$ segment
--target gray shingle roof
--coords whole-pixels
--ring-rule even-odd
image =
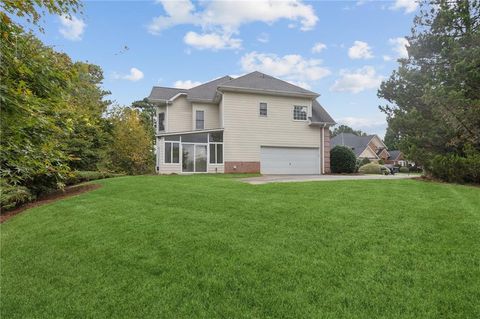
[[[312,116],[311,121],[314,122],[325,123],[334,124],[335,122],[325,109],[321,106],[319,102],[315,99],[312,104]]]
[[[232,77],[228,76],[223,77],[219,78],[192,88],[188,90],[187,97],[190,100],[194,100],[207,101],[212,102],[216,100],[217,94],[217,90],[218,86],[229,81],[233,79]]]
[[[350,133],[342,133],[331,139],[330,144],[331,148],[332,148],[338,145],[350,147],[354,152],[357,157],[367,148],[369,142],[375,135],[362,136],[358,136]]]
[[[390,154],[389,159],[394,160],[395,160],[400,156],[401,152],[402,151],[396,150],[392,150],[387,152]]]
[[[319,96],[319,94],[302,88],[284,81],[262,73],[257,71],[255,71],[224,83],[218,87],[220,90],[224,90],[241,89],[259,91],[268,92],[285,93],[303,95],[313,97]]]
[[[148,99],[157,100],[167,100],[173,97],[179,93],[186,93],[187,91],[188,90],[174,88],[162,87],[154,86],[148,98]]]

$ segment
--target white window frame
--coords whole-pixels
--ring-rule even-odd
[[[195,110],[195,130],[204,130],[205,128],[205,110]],[[199,112],[203,113],[203,126],[202,128],[198,128],[197,125],[197,115]]]
[[[181,142],[179,141],[164,141],[163,152],[163,160],[164,164],[180,164],[181,162]],[[173,144],[178,144],[179,155],[178,158],[178,162],[174,162],[173,159]],[[165,160],[166,154],[166,144],[168,143],[172,144],[170,148],[170,162],[166,162]]]
[[[209,161],[209,165],[220,165],[224,164],[224,149],[223,142],[209,142],[209,155],[208,153]],[[217,149],[218,151],[217,145],[220,144],[222,145],[222,162],[218,162],[217,157],[218,159],[218,154]],[[215,156],[214,163],[211,163],[210,160],[210,149],[213,145],[215,149]]]
[[[161,111],[163,112],[158,112],[157,115],[157,122],[156,124],[157,128],[157,132],[165,132],[166,130],[166,112]],[[159,122],[160,120],[160,114],[163,114],[163,130],[160,130]]]
[[[259,105],[259,117],[268,117],[268,103],[264,102],[260,102]],[[265,106],[265,114],[262,114],[262,104],[266,105]]]
[[[308,106],[296,105],[294,105],[292,110],[293,120],[293,121],[297,121],[302,122],[308,121]],[[304,108],[305,110],[305,119],[296,119],[295,116],[295,109],[298,108]]]

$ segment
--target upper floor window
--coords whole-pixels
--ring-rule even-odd
[[[159,114],[158,112],[158,131],[165,131],[165,124],[164,126],[165,118],[165,114],[164,112],[160,112]]]
[[[204,111],[202,110],[197,110],[196,113],[196,122],[195,129],[199,130],[200,129],[204,129]]]
[[[305,106],[294,106],[293,115],[293,119],[296,120],[307,120],[307,107]]]
[[[260,103],[259,106],[259,115],[263,117],[266,117],[267,115],[267,103]]]

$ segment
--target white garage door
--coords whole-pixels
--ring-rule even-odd
[[[261,174],[320,174],[320,163],[319,148],[299,148],[277,147],[267,147],[261,146]]]

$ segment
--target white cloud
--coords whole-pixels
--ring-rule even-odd
[[[210,49],[215,51],[222,49],[237,49],[241,48],[242,40],[234,38],[226,34],[207,33],[201,34],[191,31],[185,35],[184,40],[185,43],[197,49],[203,50],[204,49]]]
[[[408,58],[408,52],[406,47],[410,45],[407,39],[402,37],[396,37],[398,38],[393,38],[389,39],[389,43],[392,47],[392,50],[396,53],[399,58]]]
[[[113,76],[114,79],[119,79],[131,81],[137,81],[141,80],[144,76],[143,72],[140,70],[134,67],[133,66],[130,70],[130,73],[126,75],[119,75],[118,73],[114,73]]]
[[[337,119],[337,123],[347,125],[354,128],[361,127],[363,128],[376,126],[386,124],[386,122],[385,118],[369,118],[349,117],[345,117],[343,118]]]
[[[374,89],[378,88],[383,78],[381,75],[376,74],[375,69],[371,66],[365,66],[361,68],[353,71],[344,70],[340,71],[340,78],[336,80],[332,87],[330,88],[332,91],[358,93],[368,89]]]
[[[296,81],[292,80],[288,80],[286,81],[292,84],[303,88],[309,90],[311,89],[311,85],[304,81]]]
[[[354,41],[354,45],[348,49],[348,56],[352,59],[368,59],[373,58],[373,54],[371,48],[368,44],[368,43],[361,41]]]
[[[241,41],[238,39],[231,39],[233,34],[238,34],[240,26],[248,23],[257,22],[262,22],[271,24],[281,19],[293,21],[300,25],[300,29],[304,31],[313,29],[317,23],[318,19],[311,5],[304,4],[302,0],[284,0],[280,1],[262,0],[228,1],[221,0],[203,1],[199,1],[196,6],[189,0],[180,0],[176,1],[162,0],[157,1],[163,6],[166,14],[162,16],[155,17],[148,27],[149,32],[153,34],[158,34],[167,29],[179,25],[192,25],[200,27],[205,35],[210,35],[215,34],[220,38],[226,38],[235,41]]]
[[[174,82],[173,86],[176,88],[190,89],[191,88],[199,85],[203,83],[202,82],[189,80],[179,80]]]
[[[219,0],[205,1],[201,1],[199,5],[203,6],[203,10],[199,10],[190,0],[181,0],[175,1],[163,0],[159,0],[166,12],[166,16],[155,17],[149,27],[149,31],[155,34],[175,25],[186,24],[198,25],[205,28],[212,27],[219,27],[225,30],[235,31],[243,24],[259,21],[271,24],[281,19],[285,19],[295,21],[301,23],[301,30],[311,30],[316,24],[318,19],[311,5],[304,4],[302,0],[285,0],[281,1],[261,0],[229,1]]]
[[[266,33],[262,33],[257,37],[257,41],[261,42],[262,43],[268,43],[269,41],[269,35]]]
[[[312,48],[312,52],[315,53],[319,53],[328,47],[323,43],[319,42],[317,42]]]
[[[78,41],[81,40],[83,32],[84,32],[86,25],[84,21],[74,16],[71,16],[71,20],[69,17],[65,16],[61,16],[60,18],[60,22],[62,26],[60,27],[59,31],[66,39],[74,41]]]
[[[274,76],[281,77],[287,81],[294,82],[303,86],[309,86],[308,82],[318,80],[330,74],[330,70],[322,65],[322,60],[316,59],[306,59],[301,56],[296,54],[286,55],[282,57],[275,54],[251,52],[244,55],[240,61],[243,71],[247,72],[258,71]]]
[[[392,59],[392,57],[388,55],[383,55],[382,57],[384,61],[391,61]]]
[[[395,3],[390,8],[393,10],[404,10],[404,13],[410,13],[414,12],[417,8],[419,4],[417,0],[395,0]]]

